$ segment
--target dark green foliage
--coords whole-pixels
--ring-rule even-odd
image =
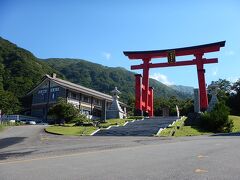
[[[182,100],[179,106],[180,115],[183,116],[183,115],[186,116],[190,113],[194,112],[194,101],[192,99],[188,99],[186,100]]]
[[[2,109],[4,113],[17,113],[24,107],[26,102],[23,97],[35,86],[40,82],[42,77],[46,74],[57,73],[60,77],[70,81],[108,94],[117,86],[122,93],[120,100],[128,104],[131,115],[134,111],[134,90],[135,78],[133,73],[121,67],[113,68],[100,65],[83,60],[73,59],[53,59],[41,60],[37,58],[30,52],[24,49],[18,47],[14,44],[0,37],[0,109]],[[154,93],[155,115],[161,115],[161,109],[164,107],[170,107],[170,115],[175,115],[176,112],[175,105],[178,105],[182,116],[193,110],[193,104],[191,99],[191,95],[181,92],[165,85],[155,80],[150,79],[150,86],[154,86]],[[240,79],[232,85],[230,82],[224,79],[220,79],[214,82],[216,84],[220,87],[220,91],[218,94],[218,98],[220,102],[225,102],[231,109],[231,114],[240,115]],[[174,87],[180,89],[185,87]],[[235,92],[234,94],[231,90]]]
[[[0,109],[1,109],[3,114],[12,114],[19,111],[20,109],[20,104],[18,100],[13,94],[12,92],[0,90],[0,98],[1,96],[0,103]]]
[[[230,109],[230,113],[234,115],[240,115],[240,80],[239,80],[232,84],[230,81],[223,79],[219,79],[218,81],[214,81],[211,83],[216,84],[217,84],[219,88],[217,96],[219,101],[225,103]]]
[[[167,107],[168,109],[169,107],[169,114],[175,116],[177,115],[176,109],[176,105],[177,105],[181,116],[186,115],[194,110],[193,105],[193,100],[191,99],[187,99],[183,100],[175,97],[176,96],[173,96],[169,98],[155,98],[154,105],[154,112],[155,116],[162,116],[162,109]]]
[[[20,102],[19,104],[20,99],[38,83],[45,74],[49,74],[55,71],[45,63],[37,59],[33,54],[26,50],[18,47],[10,42],[0,37],[0,91],[1,89],[0,109],[4,109],[4,113],[17,113],[20,109]]]
[[[134,115],[135,103],[135,98],[132,96],[131,95],[128,99],[127,103],[128,107],[127,108],[128,116],[133,116]]]
[[[228,101],[228,104],[231,109],[231,114],[238,115],[240,115],[240,79],[238,79],[234,84],[233,82],[232,89],[234,93],[232,93]]]
[[[52,117],[57,120],[55,122],[59,124],[62,123],[67,123],[71,121],[79,116],[79,111],[75,108],[73,104],[67,103],[65,99],[61,98],[60,98],[56,104],[54,106],[50,108],[48,115],[52,116]]]
[[[76,125],[74,126],[79,126],[89,124],[87,125],[92,125],[92,120],[88,119],[85,115],[81,114],[78,114],[78,116],[74,118],[70,121],[70,123],[74,123]]]
[[[205,130],[213,132],[231,132],[231,131],[233,127],[233,122],[228,118],[229,114],[229,108],[223,103],[219,103],[215,105],[214,109],[210,112],[206,112],[201,115],[201,127]]]
[[[63,74],[67,80],[105,93],[109,94],[111,90],[113,90],[115,86],[122,92],[121,101],[128,102],[129,100],[134,98],[135,80],[134,73],[131,72],[125,69],[120,67],[115,67],[117,68],[103,66],[99,64],[89,62],[84,60],[76,59],[47,59],[46,61],[50,66]],[[189,96],[181,92],[173,89],[153,79],[150,79],[150,86],[154,86],[154,97],[165,97],[176,96],[179,98],[186,98]]]
[[[99,64],[89,62],[84,60],[70,59],[55,59],[41,60],[37,58],[30,52],[24,49],[18,47],[14,44],[0,37],[0,83],[1,97],[5,95],[5,98],[0,99],[0,109],[3,109],[5,113],[17,113],[27,105],[24,96],[35,86],[40,82],[42,77],[46,74],[50,74],[54,72],[58,74],[58,76],[67,80],[105,93],[110,94],[110,92],[116,85],[122,93],[120,100],[131,105],[127,108],[133,113],[134,109],[134,90],[135,80],[134,73],[120,67],[115,68],[103,66]],[[173,96],[182,99],[189,97],[188,95],[173,89],[155,80],[150,79],[150,86],[154,86],[154,96],[167,98]]]
[[[144,116],[129,116],[128,119],[132,119],[139,120],[144,118]]]
[[[223,103],[227,102],[229,97],[230,97],[231,91],[231,82],[225,79],[220,79],[217,81],[212,81],[211,85],[212,84],[218,85],[218,89],[219,87],[217,97],[220,102],[225,102]]]

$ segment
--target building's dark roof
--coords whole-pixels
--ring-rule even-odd
[[[70,89],[74,91],[79,92],[90,95],[91,96],[101,99],[105,99],[111,101],[112,101],[113,97],[107,94],[103,93],[102,93],[98,91],[88,88],[85,87],[77,84],[72,83],[68,81],[64,80],[54,77],[48,76],[50,75],[45,75],[42,81],[42,82],[46,80],[47,79],[49,79],[59,85],[66,88]],[[28,95],[32,94],[36,88],[37,89],[40,85],[41,83],[37,86],[26,95]]]
[[[74,83],[72,83],[68,81],[57,78],[54,78],[48,75],[45,75],[54,82],[60,85],[61,86],[77,91],[94,96],[98,98],[106,99],[112,101],[113,97],[107,94],[103,93],[102,93],[98,91],[88,88],[85,87]]]

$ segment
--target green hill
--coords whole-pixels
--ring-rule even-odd
[[[125,101],[134,96],[134,90],[135,78],[133,73],[121,67],[109,67],[87,61],[78,59],[48,59],[44,61],[50,65],[50,66],[58,71],[65,76],[66,79],[72,82],[103,92],[108,93],[113,90],[116,85],[122,93],[121,98]],[[160,82],[150,78],[150,86],[154,86],[154,96],[159,97],[166,97],[175,96],[179,98],[185,98],[189,95],[173,89],[165,85]]]
[[[22,97],[30,90],[40,81],[44,74],[48,73],[57,72],[49,66],[44,62],[40,61],[30,52],[24,49],[18,47],[14,44],[0,37],[0,98],[1,96],[0,105],[0,109],[7,113],[13,113],[19,110],[20,108],[19,102]]]
[[[3,85],[4,89],[5,90],[13,92],[16,97],[21,97],[25,95],[27,91],[31,90],[33,86],[37,84],[44,74],[48,73],[57,72],[49,66],[44,62],[40,61],[30,52],[24,49],[20,48],[6,40],[0,38],[0,61],[3,81]]]
[[[172,85],[170,86],[171,88],[184,93],[186,94],[193,95],[194,91],[194,88],[189,86],[177,85]]]
[[[134,86],[135,78],[133,73],[121,67],[115,67],[117,68],[103,66],[99,64],[89,62],[84,60],[76,59],[39,59],[30,52],[0,37],[0,108],[6,113],[13,113],[18,112],[21,106],[18,102],[22,102],[22,97],[36,85],[40,82],[41,78],[46,74],[57,73],[61,77],[72,82],[103,92],[108,93],[116,86],[122,91],[122,100],[126,102],[134,97]],[[179,98],[186,98],[188,95],[177,90],[175,90],[155,80],[150,79],[150,85],[154,87],[154,97],[166,97],[175,96]]]

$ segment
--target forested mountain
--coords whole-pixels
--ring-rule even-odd
[[[194,88],[189,86],[177,85],[171,85],[170,87],[178,91],[191,95],[193,95],[194,91]]]
[[[83,60],[77,59],[48,59],[43,61],[47,62],[52,68],[55,69],[65,76],[66,79],[72,82],[103,92],[108,93],[113,90],[116,85],[122,93],[121,97],[125,101],[129,99],[129,97],[133,97],[134,93],[134,88],[135,80],[134,73],[131,72],[123,68],[119,67],[109,67]],[[160,82],[150,78],[150,86],[154,86],[154,96],[159,97],[166,97],[175,96],[179,98],[184,98],[189,97],[189,94],[180,92],[182,91],[175,90],[165,85]]]
[[[122,100],[126,101],[133,98],[135,78],[133,73],[121,67],[115,67],[117,68],[103,66],[99,64],[89,62],[84,60],[68,59],[47,59],[45,60],[36,58],[32,53],[0,37],[0,108],[6,113],[14,113],[18,111],[21,106],[19,103],[24,95],[40,82],[41,78],[46,74],[57,73],[60,77],[70,81],[108,94],[116,85],[122,93]],[[154,87],[154,97],[166,97],[175,96],[179,98],[186,98],[188,95],[173,89],[155,80],[151,79],[149,84]]]
[[[0,108],[4,112],[13,113],[19,110],[20,108],[19,102],[22,97],[38,83],[44,74],[48,73],[57,72],[49,66],[44,62],[40,61],[30,52],[24,49],[18,47],[14,44],[0,37],[0,98],[1,96],[0,103]]]

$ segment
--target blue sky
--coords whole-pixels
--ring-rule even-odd
[[[87,60],[105,65],[114,67],[119,66],[129,69],[131,65],[140,64],[141,60],[131,61],[121,53],[127,50],[151,50],[184,47],[209,43],[226,40],[226,46],[219,52],[207,55],[204,57],[219,57],[219,63],[205,65],[207,83],[220,78],[225,78],[229,80],[234,81],[240,77],[240,0],[234,0],[144,0],[75,0],[68,1],[66,0],[34,0],[0,0],[0,36],[13,42],[19,46],[29,50],[36,56],[40,58],[78,58]],[[187,66],[185,67],[178,67],[151,69],[149,75],[167,84],[178,84],[198,87],[196,66]],[[155,59],[151,62],[165,62],[167,59]],[[193,57],[181,57],[176,60],[188,60]]]

